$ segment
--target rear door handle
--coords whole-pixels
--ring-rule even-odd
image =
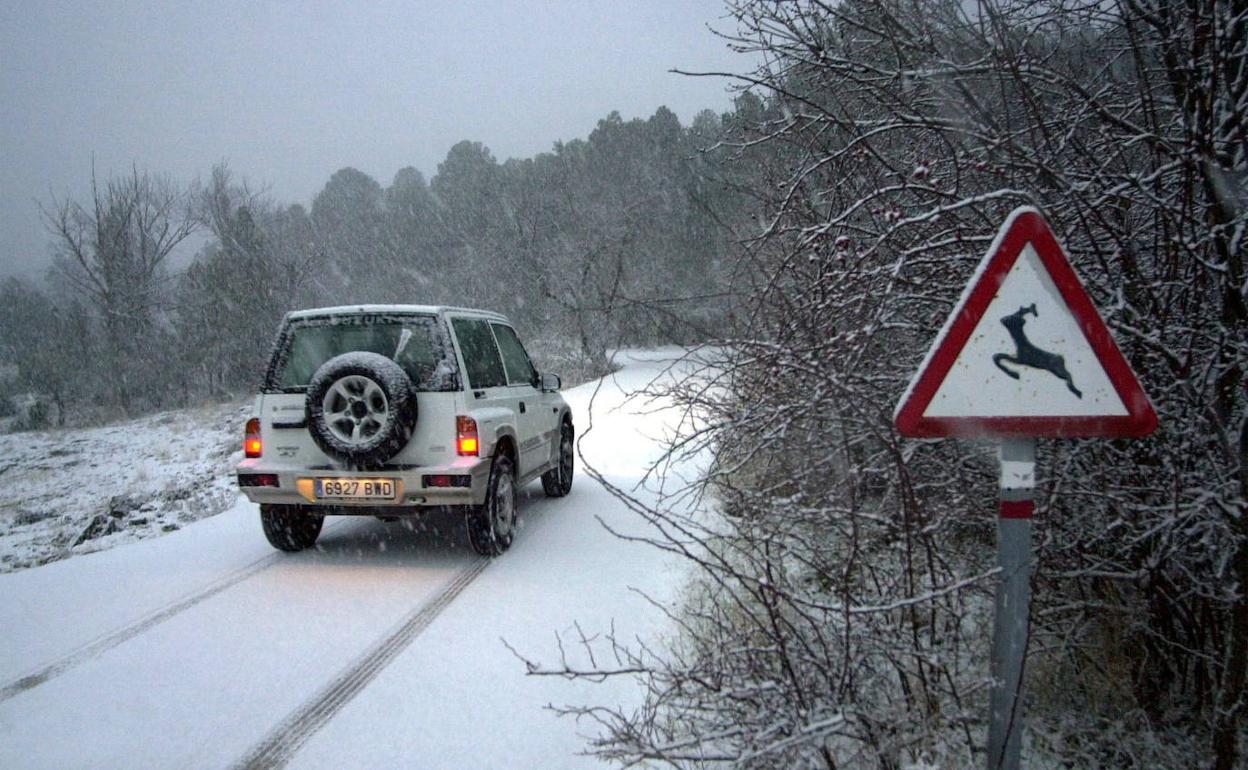
[[[519,412],[523,414],[524,413],[526,412],[526,407],[524,402],[519,402]]]

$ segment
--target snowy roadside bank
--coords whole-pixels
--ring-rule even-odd
[[[98,428],[0,434],[0,480],[6,493],[0,500],[0,574],[171,532],[189,523],[227,510],[238,496],[232,470],[240,455],[242,426],[251,407],[237,402],[168,412]]]

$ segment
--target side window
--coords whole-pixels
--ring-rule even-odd
[[[488,324],[485,320],[459,318],[453,318],[452,323],[464,360],[467,375],[471,388],[478,389],[507,385],[505,371]]]
[[[511,385],[529,384],[533,382],[535,371],[528,356],[512,328],[499,324],[491,324],[501,352],[508,380]]]

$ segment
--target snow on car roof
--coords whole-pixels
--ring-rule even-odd
[[[477,309],[453,306],[446,306],[395,304],[360,304],[306,309],[286,313],[287,320],[338,315],[392,313],[416,313],[437,315],[447,312],[462,312],[482,315],[506,323],[511,323],[505,316],[495,312]]]

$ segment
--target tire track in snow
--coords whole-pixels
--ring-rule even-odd
[[[274,552],[263,557],[196,592],[183,597],[123,627],[105,634],[34,672],[0,685],[0,703],[25,691],[38,686],[81,664],[139,635],[233,586],[278,563],[290,555],[279,552]],[[325,528],[324,535],[346,526],[346,521]]]
[[[39,685],[133,638],[273,565],[281,558],[282,554],[274,552],[194,593],[173,602],[125,626],[104,635],[34,672],[0,686],[0,702]]]
[[[175,601],[123,627],[103,635],[34,672],[0,685],[0,703],[27,690],[34,688],[168,620],[186,610],[278,563],[287,556],[279,551],[265,556],[196,592]],[[346,524],[340,524],[325,528],[324,534],[337,530]]]
[[[311,698],[289,715],[239,761],[232,766],[232,770],[277,770],[285,766],[306,742],[362,690],[412,642],[492,561],[480,556],[460,572],[430,601],[416,609],[363,655],[341,672]]]
[[[97,638],[34,672],[0,685],[0,703],[42,684],[79,665],[139,635],[235,585],[276,564],[283,557],[282,553],[274,553],[266,556],[192,594],[183,597],[129,624]]]

